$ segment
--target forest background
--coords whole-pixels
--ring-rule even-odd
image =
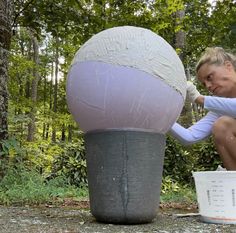
[[[68,69],[75,53],[80,47],[85,42],[95,34],[105,29],[117,26],[130,25],[142,27],[149,29],[161,36],[173,46],[183,62],[188,80],[193,81],[201,92],[206,94],[205,90],[195,79],[194,67],[200,55],[206,47],[215,46],[221,46],[234,53],[236,49],[236,4],[234,0],[222,0],[209,2],[204,0],[82,0],[0,0],[0,166],[0,202],[17,202],[17,192],[23,192],[22,187],[14,190],[15,194],[10,198],[11,185],[28,181],[37,186],[39,181],[43,184],[54,181],[55,186],[65,185],[71,185],[82,190],[87,187],[86,165],[83,138],[83,134],[68,111],[66,100],[66,81]],[[220,162],[210,137],[205,141],[189,147],[182,146],[167,134],[162,193],[170,191],[177,192],[184,187],[192,187],[194,183],[190,172],[198,170],[214,170]],[[187,127],[202,117],[205,113],[201,107],[187,102],[178,122]],[[55,195],[59,197],[58,190]]]

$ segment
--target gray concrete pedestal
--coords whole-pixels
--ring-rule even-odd
[[[156,133],[143,131],[119,130],[105,130],[103,131],[94,131],[85,134],[86,159],[87,163],[90,204],[91,212],[98,221],[110,223],[127,224],[134,224],[151,222],[156,216],[159,206],[162,177],[164,154],[166,140],[164,135]]]

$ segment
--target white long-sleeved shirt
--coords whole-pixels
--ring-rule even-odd
[[[226,115],[231,117],[236,118],[236,98],[228,98],[209,96],[205,96],[204,103],[204,108],[210,111],[203,117],[203,118],[187,129],[181,126],[180,124],[176,123],[171,127],[170,134],[173,136],[183,144],[188,145],[198,142],[206,138],[210,135],[212,131],[212,127],[215,121],[221,116]]]

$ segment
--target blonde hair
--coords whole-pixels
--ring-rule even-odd
[[[223,48],[219,47],[209,47],[211,48],[207,48],[202,56],[198,62],[196,66],[196,72],[198,72],[198,71],[202,65],[206,64],[206,63],[211,65],[213,64],[218,65],[222,65],[226,62],[224,61],[230,61],[232,64],[236,72],[236,56],[230,53],[226,52]]]

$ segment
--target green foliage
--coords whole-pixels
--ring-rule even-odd
[[[161,199],[160,197],[161,202],[172,202],[185,203],[189,203],[196,202],[196,194],[195,189],[191,186],[185,184],[185,185],[179,183],[173,180],[170,176],[167,176],[163,178],[161,192]]]
[[[3,204],[39,204],[48,202],[57,201],[64,198],[80,198],[88,195],[87,188],[78,188],[74,186],[69,185],[66,180],[63,176],[53,179],[47,182],[37,171],[33,169],[29,170],[23,166],[19,166],[15,168],[10,168],[7,173],[3,179],[0,183],[0,203]]]
[[[0,161],[0,168],[1,170],[0,175],[1,173],[0,179],[4,175],[9,165],[16,164],[20,162],[19,158],[20,158],[23,153],[23,150],[18,141],[14,138],[8,138],[10,139],[2,140],[1,142]],[[19,155],[21,156],[18,156]]]
[[[184,63],[191,68],[193,73],[195,73],[195,65],[200,55],[205,49],[206,47],[217,46],[221,46],[230,50],[235,50],[236,38],[233,32],[234,25],[236,25],[235,13],[236,9],[234,0],[213,1],[215,4],[211,5],[208,0],[186,0],[186,16],[184,22],[184,29],[186,33],[186,44],[184,53],[186,55]]]
[[[32,167],[36,169],[41,172],[44,176],[46,176],[51,173],[51,168],[53,161],[57,155],[59,155],[64,152],[62,151],[64,150],[60,145],[46,141],[47,140],[37,140],[39,141],[29,142],[24,142],[23,146],[26,152],[25,163],[28,167]]]
[[[20,145],[19,141],[13,138],[3,141],[2,144],[3,149],[1,152],[1,157],[5,157],[9,158],[6,161],[1,159],[0,161],[1,169],[14,168],[18,163],[22,164],[25,168],[29,169],[33,169],[49,180],[57,178],[63,176],[68,184],[79,186],[87,185],[87,171],[83,141],[82,138],[70,143],[52,143],[45,140],[40,140],[33,142],[24,142]]]
[[[162,194],[166,194],[170,192],[176,193],[180,191],[181,189],[180,184],[176,182],[173,181],[171,177],[167,175],[168,176],[165,176],[162,182],[162,187],[161,192]]]
[[[216,45],[226,47],[224,48],[229,48],[234,49],[236,44],[236,39],[233,28],[236,24],[235,13],[236,15],[236,10],[235,1],[231,0],[225,0],[223,1],[217,1],[213,12],[212,13],[209,23],[210,26],[214,32],[212,36],[213,43]]]
[[[48,195],[44,196],[45,190],[45,188],[43,182],[43,178],[33,171],[29,172],[30,171],[25,171],[19,172],[18,170],[14,170],[12,169],[7,173],[1,182],[0,186],[0,190],[2,202],[7,200],[12,203],[15,203],[19,201],[28,203],[29,202],[33,202],[35,201],[39,203],[46,200],[46,199],[50,199]]]
[[[0,155],[1,159],[3,157],[9,156],[10,158],[15,157],[13,156],[17,153],[21,153],[22,151],[22,150],[18,141],[14,138],[8,138],[10,139],[3,140],[1,143],[1,147],[2,151],[0,151]]]
[[[96,33],[108,28],[125,25],[130,25],[148,28],[160,35],[174,47],[176,42],[176,32],[183,30],[186,34],[186,40],[182,52],[177,47],[177,52],[184,53],[184,63],[194,75],[195,64],[201,52],[208,46],[223,46],[229,49],[235,48],[236,42],[236,9],[234,0],[216,1],[216,7],[211,6],[207,0],[164,0],[146,1],[140,0],[132,1],[96,0],[76,1],[44,0],[42,1],[14,1],[15,7],[15,35],[11,44],[11,49],[9,69],[9,110],[8,114],[10,138],[2,142],[1,157],[10,157],[7,161],[0,160],[0,169],[5,170],[7,165],[13,169],[20,161],[27,169],[32,168],[42,175],[42,179],[46,177],[49,185],[62,177],[68,183],[80,186],[87,183],[86,174],[86,167],[83,141],[77,134],[78,129],[67,108],[66,101],[66,76],[73,56],[83,43]],[[220,162],[211,139],[186,148],[170,137],[167,137],[167,142],[163,175],[164,175],[163,193],[176,193],[181,192],[182,188],[193,183],[191,172],[198,170],[214,170]],[[39,56],[40,62],[37,68],[33,59],[32,41],[28,32],[29,28],[36,33],[39,42],[40,52]],[[28,131],[28,125],[32,119],[29,114],[34,103],[36,110],[35,115],[36,129],[35,136],[36,140],[32,142],[26,142]],[[36,67],[39,71],[40,79],[38,85],[38,94],[36,103],[31,100],[31,83],[34,78],[32,72]],[[59,51],[60,63],[60,77],[57,92],[54,90],[55,82],[52,81],[55,74],[56,51]],[[38,183],[45,190],[45,180],[36,180],[28,180],[28,186],[33,187],[33,181]],[[185,10],[184,20],[179,20],[175,13]],[[51,142],[52,129],[56,130],[56,142]],[[52,108],[56,100],[57,104],[57,112]],[[39,195],[36,191],[32,191],[32,197]],[[9,198],[5,194],[1,192],[2,198]],[[59,45],[55,42],[55,38],[59,40]],[[193,112],[199,116],[200,112]]]
[[[34,168],[49,180],[57,177],[64,176],[68,184],[80,186],[87,183],[87,176],[85,156],[84,149],[83,140],[81,139],[75,142],[67,143],[51,143],[47,141],[43,140],[32,142],[25,142],[23,146],[25,150],[24,164],[29,168]]]
[[[174,180],[184,184],[193,183],[193,181],[191,175],[191,171],[195,170],[195,166],[197,159],[194,155],[187,150],[188,149],[177,142],[177,141],[169,136],[167,138],[165,154],[164,166],[164,170],[163,173],[164,177],[170,177]]]
[[[212,139],[212,137],[201,143],[196,144],[191,147],[191,153],[197,157],[197,160],[195,165],[196,169],[195,170],[201,171],[208,170],[206,171],[215,170],[218,166],[219,165],[223,163],[220,160],[220,158],[215,148],[214,143]]]
[[[63,145],[64,150],[62,154],[56,156],[52,164],[52,168],[50,177],[54,177],[63,175],[66,179],[68,183],[78,186],[84,185],[87,184],[87,167],[86,163],[85,156],[83,141],[77,141],[79,142],[71,143],[67,143]]]
[[[199,160],[203,157],[199,155],[199,151],[194,149],[191,147],[186,147],[182,145],[177,141],[171,137],[167,135],[167,141],[166,145],[164,165],[162,185],[161,192],[161,202],[170,202],[187,203],[191,203],[196,201],[196,194],[195,189],[194,180],[192,176],[192,171],[196,171],[200,169],[198,168],[204,169],[204,164],[205,164],[204,160]],[[203,144],[197,144],[200,148],[200,145],[204,146],[204,142]],[[210,153],[210,151],[212,148],[208,148]],[[209,153],[206,150],[205,153]]]
[[[167,141],[165,155],[163,176],[176,182],[184,185],[188,185],[193,186],[194,182],[193,183],[192,171],[205,171],[215,170],[219,164],[221,164],[218,153],[217,153],[213,142],[211,137],[204,141],[188,147],[182,145],[177,141],[169,136],[167,137]]]

